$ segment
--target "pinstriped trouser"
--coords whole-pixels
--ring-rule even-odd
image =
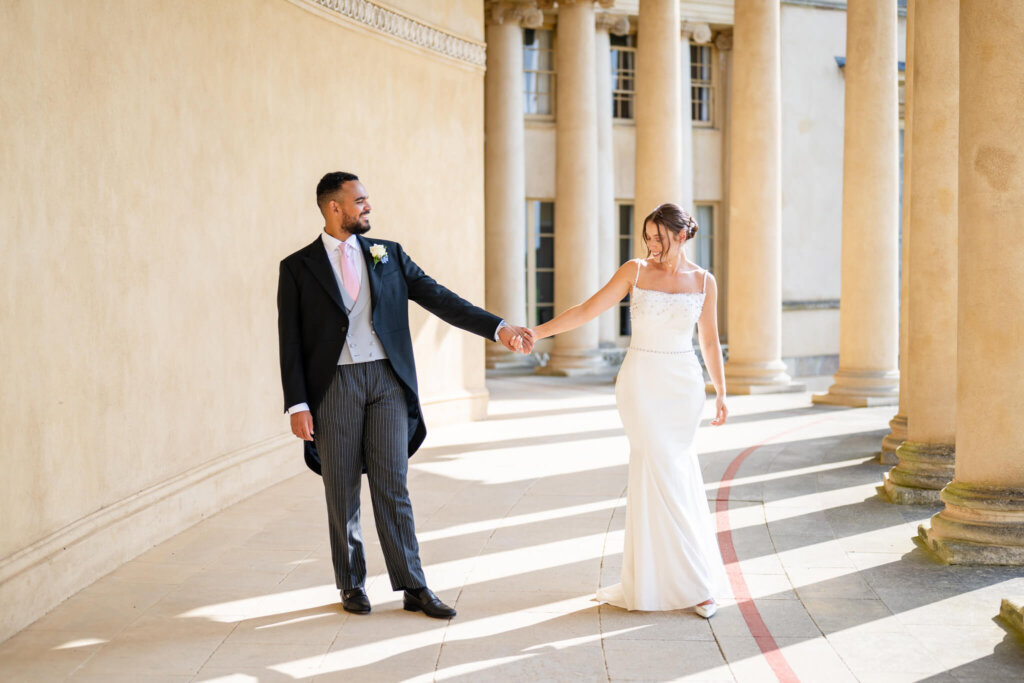
[[[366,468],[377,531],[393,590],[426,586],[420,560],[411,504],[406,486],[408,465],[407,408],[404,392],[388,360],[338,366],[336,374],[315,414],[315,442],[321,459],[328,514],[331,548],[337,588],[344,589],[363,586],[366,570],[360,523],[360,501],[361,469]]]

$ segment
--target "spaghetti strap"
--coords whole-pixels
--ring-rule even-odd
[[[637,270],[636,275],[634,279],[633,287],[635,288],[637,284],[639,276],[641,266],[641,262],[640,259],[635,259],[635,261],[637,266]]]
[[[705,268],[702,286],[702,293],[706,293],[706,286],[707,276],[709,271]]]

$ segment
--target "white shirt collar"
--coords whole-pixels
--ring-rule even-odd
[[[348,239],[343,242],[324,231],[321,235],[323,243],[328,252],[339,250],[342,244],[349,244],[358,250],[359,246],[357,236],[353,234]]]

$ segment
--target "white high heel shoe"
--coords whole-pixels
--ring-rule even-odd
[[[701,604],[694,607],[696,613],[707,620],[717,612],[717,604],[713,601],[706,604]]]

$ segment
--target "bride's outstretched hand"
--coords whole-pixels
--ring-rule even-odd
[[[719,395],[716,399],[716,416],[711,420],[711,424],[717,426],[724,424],[727,418],[728,410],[725,404],[724,396]]]

